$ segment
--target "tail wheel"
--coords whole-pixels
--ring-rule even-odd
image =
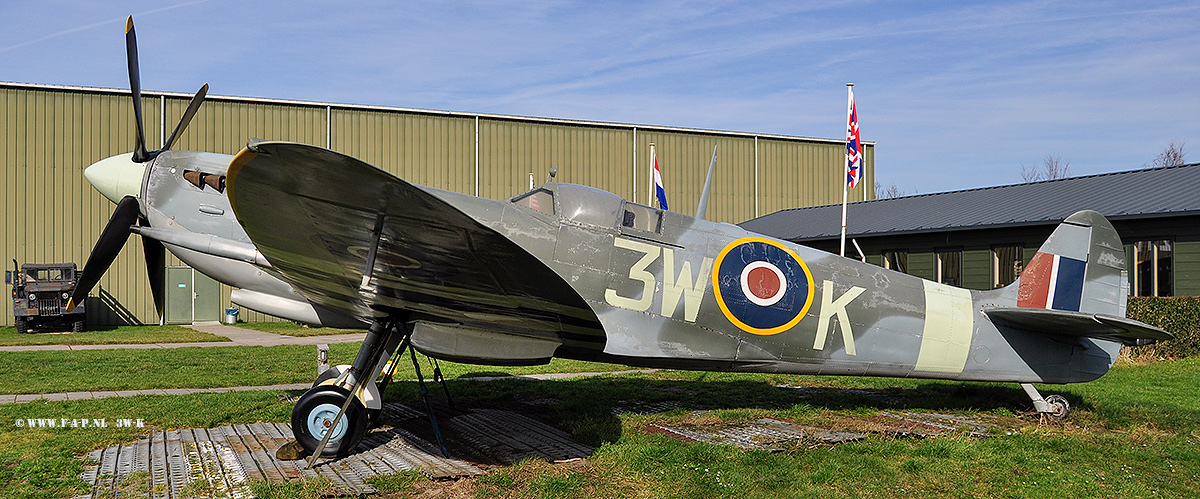
[[[312,388],[301,397],[292,412],[292,429],[298,443],[310,454],[314,451],[328,432],[333,433],[322,452],[322,456],[345,456],[351,453],[364,436],[368,425],[367,418],[367,411],[356,397],[351,403],[337,425],[332,422],[349,396],[349,392],[341,387],[325,385]]]
[[[1051,395],[1045,398],[1046,403],[1049,404],[1052,411],[1048,415],[1055,420],[1065,420],[1071,411],[1070,405],[1064,396],[1057,395]]]

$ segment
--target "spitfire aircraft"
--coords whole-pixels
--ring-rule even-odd
[[[493,200],[412,184],[347,155],[307,144],[253,140],[235,156],[165,149],[146,154],[139,123],[137,154],[102,160],[88,169],[88,179],[119,206],[110,225],[113,234],[139,233],[145,239],[156,240],[199,271],[244,290],[233,299],[251,308],[308,323],[370,325],[355,361],[324,376],[297,403],[291,419],[298,444],[312,456],[348,454],[358,445],[381,401],[376,383],[388,359],[408,346],[434,358],[494,365],[533,365],[558,357],[650,367],[701,370],[904,377],[1021,383],[1041,413],[1064,418],[1070,407],[1060,395],[1042,398],[1030,383],[1069,383],[1095,380],[1112,368],[1121,347],[1172,338],[1168,332],[1124,317],[1128,289],[1122,242],[1110,223],[1096,211],[1080,211],[1067,218],[1044,243],[1016,282],[1004,288],[981,292],[953,287],[703,219],[706,195],[695,217],[638,204],[606,191],[553,180],[506,200]],[[83,272],[92,283],[75,292],[78,303],[121,247],[102,238]],[[132,93],[141,120],[132,20],[126,25]],[[175,133],[185,127],[203,95],[204,87]]]

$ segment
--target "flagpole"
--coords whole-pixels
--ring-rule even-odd
[[[840,244],[840,256],[845,256],[845,244],[847,228],[847,205],[848,183],[843,180],[843,197],[841,219]]]
[[[647,205],[650,206],[654,206],[656,198],[656,186],[654,178],[654,172],[657,166],[656,147],[655,143],[651,142],[649,144],[650,164],[651,172],[649,176],[649,191]]]
[[[843,197],[841,219],[840,244],[840,256],[845,257],[845,241],[847,229],[847,208],[848,186],[848,180],[847,175],[849,171],[849,164],[843,161],[844,172],[841,177],[841,181],[843,186]],[[853,83],[847,83],[848,91],[848,102],[852,91]],[[848,110],[847,122],[849,122],[849,108]],[[847,142],[850,139],[848,135]]]

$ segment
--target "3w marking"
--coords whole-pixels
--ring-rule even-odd
[[[616,290],[609,288],[605,290],[605,299],[610,305],[640,311],[647,311],[652,305],[658,281],[655,275],[646,269],[662,255],[663,261],[663,275],[661,307],[661,315],[668,317],[674,316],[681,298],[684,302],[684,321],[695,322],[708,284],[707,276],[711,273],[713,258],[703,258],[697,276],[693,278],[691,262],[684,260],[677,275],[675,271],[675,254],[673,248],[665,248],[628,239],[615,238],[614,247],[631,250],[641,253],[642,257],[630,268],[628,278],[644,283],[640,296],[635,298],[620,296]]]

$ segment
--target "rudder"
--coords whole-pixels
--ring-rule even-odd
[[[1060,224],[1032,258],[1015,285],[1017,289],[1017,307],[1022,308],[1036,308],[1124,316],[1127,296],[1127,284],[1124,250],[1119,236],[1107,219],[1097,212],[1086,210],[1074,213]]]

